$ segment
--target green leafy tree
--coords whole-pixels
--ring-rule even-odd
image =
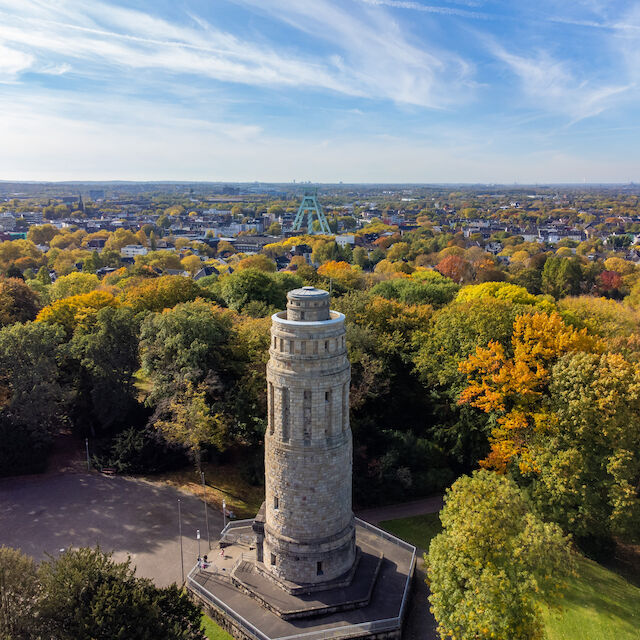
[[[65,552],[55,559],[51,558],[40,566],[39,576],[43,591],[40,607],[40,616],[50,635],[58,640],[94,640],[101,638],[112,640],[204,640],[199,609],[175,584],[165,589],[157,589],[150,580],[136,577],[129,560],[123,563],[117,563],[99,549],[82,548]]]
[[[60,327],[38,323],[13,324],[0,330],[0,408],[18,422],[27,425],[39,432],[48,432],[62,420],[62,406],[66,399],[61,385],[58,365],[60,354],[59,348],[64,338],[64,333]]]
[[[103,431],[121,423],[137,404],[135,397],[134,375],[139,367],[138,346],[138,327],[131,309],[106,307],[98,311],[94,323],[87,326],[82,325],[77,328],[69,344],[69,352],[77,363],[74,400],[75,422],[91,425],[98,424]]]
[[[46,266],[42,266],[38,271],[35,279],[44,285],[51,285],[52,282],[49,270]]]
[[[624,359],[620,354],[593,354],[580,352],[563,356],[554,367],[550,389],[553,418],[539,434],[532,448],[532,456],[535,472],[531,474],[533,499],[544,513],[573,533],[586,551],[597,553],[610,550],[613,535],[632,541],[640,530],[640,462],[637,453],[640,448],[640,368]]]
[[[389,299],[398,300],[407,304],[431,304],[435,307],[440,307],[452,300],[460,287],[451,280],[434,271],[429,273],[433,277],[420,279],[395,278],[378,283],[371,289],[371,293]]]
[[[556,607],[574,565],[568,540],[557,525],[544,522],[530,511],[516,484],[507,477],[483,470],[458,479],[446,493],[445,504],[440,516],[444,531],[432,540],[426,560],[428,567],[429,598],[438,626],[438,633],[442,639],[476,640],[480,638],[494,638],[498,640],[538,640],[542,638],[541,603]]]
[[[241,270],[223,278],[221,282],[221,293],[228,306],[233,309],[240,311],[250,302],[262,302],[277,309],[283,309],[286,305],[286,295],[289,290],[301,287],[303,282],[301,278],[295,275],[283,272],[279,273],[268,273],[251,268]]]
[[[206,381],[213,390],[227,386],[234,374],[234,360],[230,344],[233,325],[231,313],[205,301],[194,301],[180,304],[163,312],[149,315],[141,325],[140,346],[142,366],[152,382],[152,389],[148,401],[153,407],[162,401],[172,401],[177,393],[182,391],[188,381],[195,387]]]
[[[557,299],[569,295],[576,295],[580,293],[581,285],[583,273],[579,258],[574,258],[551,256],[546,261],[542,273],[542,288],[543,292],[551,295]]]
[[[0,329],[0,475],[11,475],[43,471],[52,434],[65,421],[67,394],[66,387],[62,383],[58,364],[60,357],[60,346],[64,339],[64,331],[59,327],[33,323],[16,324]]]
[[[40,589],[35,562],[31,558],[12,548],[0,546],[0,640],[35,640],[38,636],[37,606],[40,594]]]

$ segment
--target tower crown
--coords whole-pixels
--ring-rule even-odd
[[[286,315],[286,320],[303,322],[322,321],[330,319],[330,298],[328,292],[311,286],[305,286],[288,292],[287,297],[288,301]]]

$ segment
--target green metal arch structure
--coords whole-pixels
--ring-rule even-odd
[[[327,220],[317,200],[317,193],[305,194],[296,215],[293,226],[293,231],[300,231],[304,223],[305,213],[307,218],[307,233],[312,234],[325,234],[330,235],[331,233]],[[319,223],[319,229],[316,231],[313,230],[313,222],[314,214]]]

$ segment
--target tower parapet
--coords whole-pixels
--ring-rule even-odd
[[[352,443],[349,422],[349,398],[350,366],[347,356],[343,314],[330,310],[328,292],[312,287],[289,291],[287,309],[272,316],[270,359],[267,367],[268,425],[265,437],[265,515],[263,557],[265,567],[276,579],[297,584],[319,584],[333,580],[352,569],[356,554],[354,524],[351,498],[352,484]]]

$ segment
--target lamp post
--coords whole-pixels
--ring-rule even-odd
[[[223,517],[223,530],[226,526],[226,501],[223,497],[222,507]]]
[[[85,438],[85,442],[86,454],[88,471],[92,470],[91,469],[90,457],[89,453],[88,438]]]
[[[206,493],[205,476],[202,470],[201,475],[203,491],[203,498],[207,535],[208,551],[212,550],[211,549],[210,542],[210,534],[208,518],[208,513],[206,497]]]
[[[184,584],[184,570],[183,547],[182,533],[181,512],[181,502],[179,498],[177,499],[178,507],[179,531],[180,550],[181,568],[181,572],[182,584]]]
[[[201,560],[200,543],[200,538],[201,538],[200,534],[200,530],[198,529],[196,533],[196,535],[198,543],[198,565],[200,568],[201,564]]]

